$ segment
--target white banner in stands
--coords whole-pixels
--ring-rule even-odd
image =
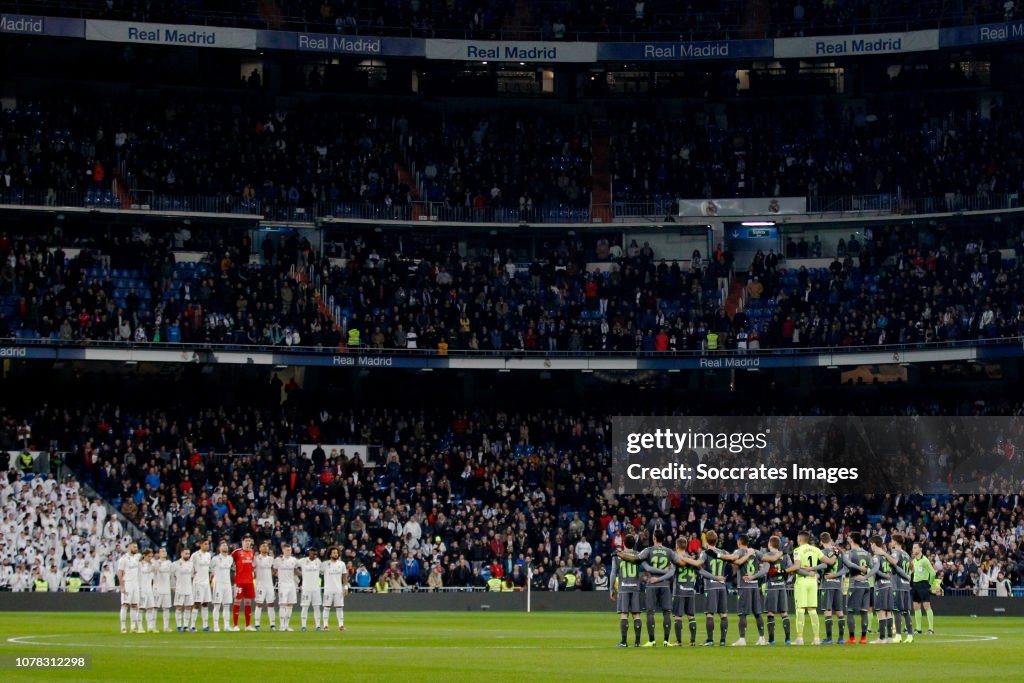
[[[597,43],[567,43],[512,41],[472,41],[441,39],[427,39],[425,47],[426,59],[467,61],[592,63],[597,61]]]
[[[838,36],[824,36],[774,39],[774,55],[775,59],[850,56],[930,51],[939,49],[939,31],[935,29],[900,33],[890,33]]]
[[[774,197],[770,198],[714,199],[679,199],[679,216],[706,216],[710,217],[731,216],[768,216],[780,214],[799,214],[806,213],[807,207],[806,197]]]
[[[99,20],[86,20],[86,40],[161,45],[178,45],[200,47],[255,50],[257,42],[257,31],[249,29],[185,25],[175,25]]]
[[[367,465],[377,464],[370,461],[370,450],[368,445],[340,444],[321,444],[327,458],[329,460],[333,457],[338,457],[343,449],[346,456],[350,461],[357,453],[364,464]],[[300,444],[300,455],[306,459],[311,459],[313,450],[317,447],[317,444]]]

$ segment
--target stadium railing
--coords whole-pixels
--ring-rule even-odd
[[[527,209],[499,207],[474,208],[462,206],[452,206],[442,202],[413,202],[411,206],[411,221],[436,221],[441,222],[514,224],[523,223],[589,223],[591,218],[590,209],[565,205],[551,205]]]
[[[0,189],[0,206],[63,208],[217,214],[243,216],[280,221],[313,222],[318,219],[351,220],[451,222],[473,224],[560,224],[673,222],[679,214],[675,199],[656,201],[615,201],[611,206],[583,207],[560,204],[523,209],[516,207],[486,207],[478,209],[438,202],[414,202],[410,204],[388,204],[381,202],[322,201],[305,203],[245,199],[232,195],[205,196],[163,193],[134,189],[119,194],[108,188],[70,191],[35,188]],[[904,215],[1008,210],[1021,208],[1018,193],[962,195],[954,193],[913,199],[896,193],[885,194],[837,196],[815,196],[808,198],[808,214]]]
[[[965,195],[958,193],[947,193],[937,196],[917,198],[906,197],[900,193],[839,196],[812,196],[808,198],[808,213],[859,213],[906,214],[947,213],[953,212],[972,211],[1006,210],[1020,207],[1018,193],[1006,193]]]
[[[780,357],[820,353],[837,355],[870,352],[894,353],[893,362],[899,362],[899,353],[914,350],[965,348],[999,345],[1011,345],[1024,346],[1024,336],[919,343],[829,347],[787,347],[746,350],[733,349],[666,351],[517,350],[513,349],[492,350],[450,349],[443,351],[421,348],[414,349],[382,347],[334,348],[295,345],[203,344],[160,342],[120,342],[105,340],[67,340],[20,337],[0,337],[0,344],[6,347],[84,349],[124,349],[208,352],[273,352],[336,355],[400,355],[414,357],[450,357],[455,356],[489,358],[692,358],[729,356]],[[197,353],[192,360],[199,363],[202,359]]]

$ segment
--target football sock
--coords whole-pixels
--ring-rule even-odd
[[[841,642],[844,639],[846,622],[846,620],[841,616],[837,618],[838,624],[838,638]]]
[[[694,643],[696,639],[697,627],[697,623],[695,618],[690,618],[689,621],[690,643]]]
[[[236,603],[232,605],[231,613],[232,617],[232,622],[233,626],[238,626],[239,610],[239,605]]]
[[[802,608],[796,612],[796,636],[798,639],[803,637],[805,618],[805,612]]]
[[[707,640],[709,641],[713,640],[714,630],[714,619],[712,615],[706,615],[706,624]]]
[[[928,630],[933,630],[934,624],[934,617],[933,610],[929,607],[926,611],[927,622],[928,626]]]
[[[756,614],[755,619],[758,631],[759,637],[763,639],[764,633],[764,622],[763,618],[761,614]]]
[[[300,614],[301,624],[302,628],[306,628],[308,621],[308,606],[304,605],[300,608]]]
[[[813,636],[816,640],[820,638],[820,624],[818,615],[816,611],[813,610],[809,612],[809,614]]]
[[[250,604],[246,604],[244,610],[246,627],[249,627],[251,625],[252,611],[252,607]]]
[[[867,631],[869,630],[870,614],[866,612],[861,612],[861,636],[862,638],[866,637]],[[852,634],[852,628],[851,631]]]
[[[672,626],[672,616],[670,611],[663,611],[663,624],[664,642],[669,642],[671,634]]]
[[[271,606],[267,607],[269,618],[269,624],[272,628],[276,625],[275,616],[275,608]]]
[[[831,640],[833,633],[833,615],[826,615],[824,618],[825,623],[826,639]]]
[[[720,639],[724,642],[726,638],[728,629],[728,616],[722,615],[720,618],[720,626],[721,632]]]
[[[339,627],[344,626],[344,612],[343,608],[338,607],[336,610],[336,615],[339,623]]]
[[[648,637],[649,641],[655,641],[655,616],[653,611],[648,611],[646,618]]]
[[[205,629],[209,627],[209,605],[205,605],[201,607],[202,624]]]
[[[747,623],[747,614],[739,615],[739,625],[738,627],[740,640],[745,638]]]
[[[773,642],[775,638],[775,616],[770,614],[767,618],[768,639]]]
[[[629,626],[627,618],[621,618],[620,623],[621,643],[626,645],[628,634],[628,628]]]
[[[634,627],[635,639],[635,643],[639,644],[641,640],[641,622],[640,618],[636,617],[633,622]]]
[[[261,625],[261,616],[263,609],[261,606],[257,605],[254,612],[254,623],[257,628]]]
[[[129,609],[127,605],[122,605],[120,611],[120,625],[122,629],[126,628],[126,624],[128,613],[128,609]]]
[[[676,642],[681,643],[682,641],[682,620],[675,620],[675,628]]]
[[[782,618],[782,622],[784,630],[785,640],[791,640],[791,631],[790,620],[787,614]]]
[[[169,629],[170,615],[170,610],[164,609],[162,614],[163,620],[163,626],[164,630]]]
[[[914,610],[914,626],[916,630],[921,630],[922,620],[922,613],[919,607],[918,609]]]

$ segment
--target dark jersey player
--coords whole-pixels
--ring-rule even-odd
[[[833,542],[831,534],[827,532],[822,532],[819,537],[820,546],[824,555],[821,562],[827,566],[822,577],[820,590],[819,603],[824,613],[826,637],[822,644],[844,644],[845,615],[845,595],[842,589],[843,579],[849,572],[840,559],[842,552]],[[838,639],[833,642],[833,616],[838,620]]]
[[[648,625],[649,641],[643,646],[648,647],[654,646],[654,607],[665,605],[666,611],[671,609],[671,584],[666,581],[660,583],[656,580],[673,574],[675,553],[662,545],[664,537],[662,532],[656,531],[654,537],[655,545],[639,553],[635,551],[636,537],[629,533],[624,539],[624,550],[613,557],[611,582],[614,600],[617,591],[617,601],[620,618],[621,640],[617,647],[627,647],[628,617],[633,617],[635,636],[635,646],[639,647],[641,635],[640,615],[640,574],[645,571],[652,575],[647,588]],[[667,596],[661,595],[667,588]],[[666,645],[668,639],[666,627]]]
[[[738,547],[736,553],[739,556],[735,562],[737,569],[736,585],[738,596],[739,636],[732,646],[746,646],[746,631],[748,616],[752,614],[755,619],[759,635],[756,645],[762,646],[767,644],[764,637],[764,629],[762,595],[762,580],[770,571],[770,563],[764,560],[765,556],[775,557],[766,553],[749,548],[749,541],[744,535],[738,539]]]
[[[688,620],[691,647],[695,646],[697,626],[695,613],[697,569],[692,563],[696,561],[687,553],[688,541],[683,537],[678,537],[676,544],[676,568],[674,580],[673,613],[675,621],[675,629],[676,641],[670,645],[675,647],[682,646],[682,620],[685,615]]]
[[[843,565],[848,569],[850,577],[845,606],[846,610],[847,630],[849,635],[848,644],[852,644],[858,642],[855,636],[855,617],[859,612],[861,625],[859,643],[867,643],[869,595],[870,589],[868,579],[872,563],[872,555],[862,547],[862,535],[856,531],[847,535],[850,547],[842,556]]]
[[[739,556],[732,553],[727,553],[717,548],[718,536],[714,530],[708,530],[705,535],[705,547],[698,559],[694,561],[694,566],[699,567],[699,573],[705,580],[706,605],[705,610],[707,638],[702,646],[714,646],[714,616],[718,614],[720,621],[720,645],[725,647],[728,628],[728,610],[726,586],[726,570],[727,564],[735,561]]]
[[[645,602],[647,621],[648,642],[643,647],[655,647],[655,611],[661,611],[663,615],[663,647],[669,647],[672,620],[671,616],[673,591],[672,578],[677,558],[676,552],[664,545],[664,532],[658,528],[652,535],[653,545],[640,552],[637,558],[643,563],[642,567],[652,575],[645,588]]]

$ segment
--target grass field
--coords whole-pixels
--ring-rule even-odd
[[[874,681],[903,680],[1024,681],[1024,618],[936,618],[936,636],[921,636],[911,645],[790,647],[616,649],[618,634],[617,616],[611,613],[362,613],[348,612],[348,632],[269,632],[121,635],[116,614],[76,613],[0,613],[0,655],[64,656],[89,654],[93,657],[90,671],[2,671],[0,680],[153,681],[365,681],[473,681],[662,680],[698,677],[703,680]],[[729,641],[736,639],[735,618],[731,618]]]

